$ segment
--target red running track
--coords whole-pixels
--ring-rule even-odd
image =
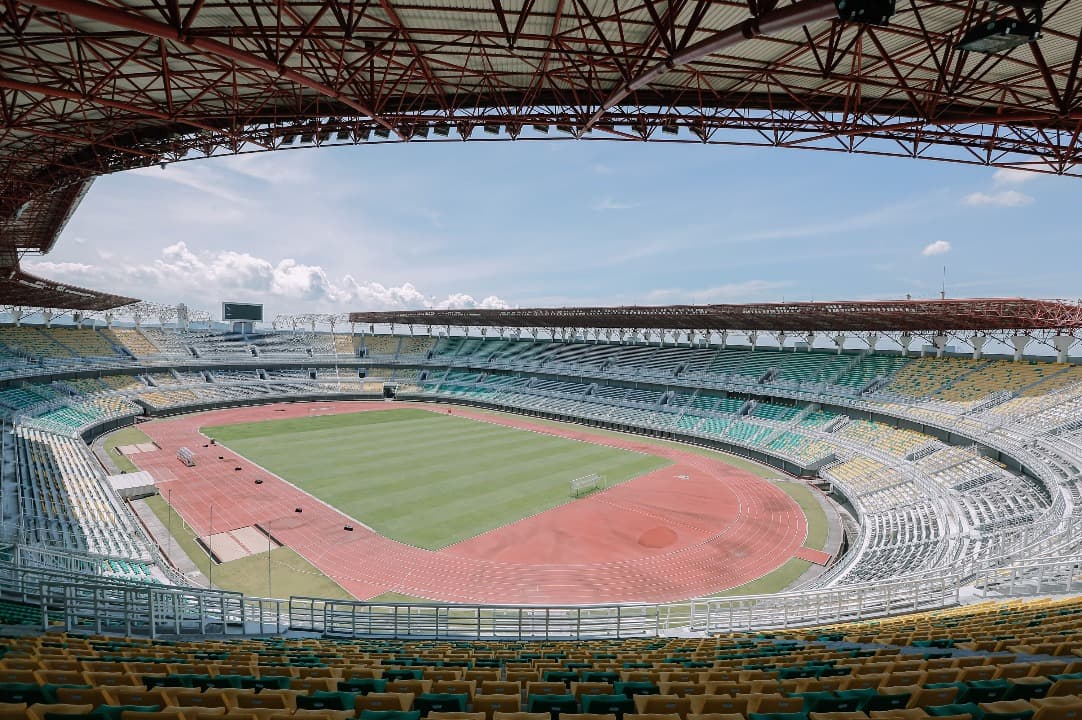
[[[717,592],[746,583],[775,569],[799,552],[808,531],[803,511],[786,493],[761,478],[715,459],[675,448],[597,433],[573,426],[555,426],[455,407],[458,416],[667,457],[673,464],[599,493],[496,529],[436,552],[392,541],[221,446],[207,448],[197,429],[207,425],[388,409],[386,403],[321,402],[228,409],[149,422],[139,426],[162,450],[132,456],[137,465],[153,474],[163,495],[168,495],[182,517],[203,536],[211,531],[217,532],[258,523],[358,598],[370,598],[390,590],[435,600],[466,603],[552,604],[673,601]],[[185,468],[174,455],[184,445],[196,452],[197,466]],[[446,413],[446,406],[412,405]],[[354,524],[354,532],[344,532],[345,524]]]

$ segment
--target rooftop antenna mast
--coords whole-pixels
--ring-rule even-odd
[[[946,264],[943,267],[943,275],[941,289],[941,300],[945,300],[946,294],[945,286],[946,282]]]

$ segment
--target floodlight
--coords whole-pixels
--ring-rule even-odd
[[[380,126],[375,128],[374,133],[377,137],[384,139],[389,138],[390,133],[390,129],[384,126]]]
[[[370,137],[371,132],[371,128],[366,126],[355,129],[353,134],[355,142],[367,141]]]
[[[1040,24],[1009,18],[1002,18],[984,23],[968,30],[957,46],[963,50],[991,54],[1007,52],[1014,48],[1037,40],[1040,36]]]
[[[673,135],[677,135],[679,132],[679,127],[674,124],[666,124],[661,126],[661,131],[666,134]]]
[[[501,127],[499,123],[486,123],[483,127],[484,132],[488,134],[497,135],[500,133],[500,129]]]
[[[339,129],[336,134],[336,141],[349,141],[349,131],[345,129]]]
[[[895,10],[895,0],[835,0],[839,16],[844,21],[875,25],[887,25]]]
[[[296,139],[296,135],[290,134],[282,137],[282,145],[292,145]]]
[[[427,138],[429,131],[428,125],[417,125],[412,130],[412,137],[417,138]]]
[[[434,134],[443,137],[448,137],[450,132],[450,125],[443,123],[441,123],[434,126],[433,129]]]
[[[532,127],[534,131],[545,134],[548,134],[549,130],[549,126],[546,124],[533,124]]]
[[[327,129],[323,129],[318,133],[318,137],[320,144],[325,143],[329,140],[331,135],[331,131]]]
[[[558,131],[568,134],[575,135],[575,130],[572,126],[568,125],[557,125],[556,127]]]
[[[300,138],[302,144],[308,144],[312,142],[314,137],[314,134],[310,132],[306,133],[303,133]]]

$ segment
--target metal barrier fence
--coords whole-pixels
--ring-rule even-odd
[[[812,591],[723,598],[704,598],[680,603],[573,606],[521,606],[376,603],[295,597],[285,600],[246,597],[234,592],[102,580],[98,577],[73,577],[72,573],[0,563],[0,592],[7,598],[42,606],[44,628],[62,626],[67,630],[140,636],[276,634],[288,630],[309,631],[332,637],[508,639],[622,638],[785,629],[863,620],[955,606],[961,603],[963,587],[972,587],[974,597],[997,598],[1082,592],[1082,558],[1072,556],[1042,559],[978,572],[972,585],[966,585],[967,576],[948,573],[934,577]]]

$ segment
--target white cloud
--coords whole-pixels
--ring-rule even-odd
[[[1014,185],[1026,183],[1038,177],[1037,173],[1021,170],[1009,168],[1002,168],[995,171],[993,175],[993,182],[997,185]]]
[[[967,205],[978,206],[987,205],[1005,207],[1020,207],[1030,204],[1034,201],[1033,197],[1016,190],[1005,190],[992,193],[974,192],[965,196],[964,201]]]
[[[596,211],[623,210],[635,208],[638,205],[629,203],[618,201],[610,197],[606,197],[592,204],[592,209]]]
[[[273,313],[283,312],[405,309],[410,308],[508,308],[507,302],[496,295],[478,300],[465,292],[454,292],[442,297],[425,294],[410,282],[395,286],[359,281],[347,274],[334,280],[322,266],[302,263],[290,257],[275,261],[244,252],[228,251],[194,251],[184,242],[177,242],[163,248],[151,263],[90,263],[41,261],[26,264],[29,270],[53,279],[109,290],[128,287],[154,288],[154,296],[142,298],[172,303],[182,299],[198,309],[212,309],[223,299],[256,299],[267,304]]]
[[[948,253],[952,248],[950,241],[940,240],[937,241],[933,242],[924,247],[921,253],[924,256],[934,256]]]

